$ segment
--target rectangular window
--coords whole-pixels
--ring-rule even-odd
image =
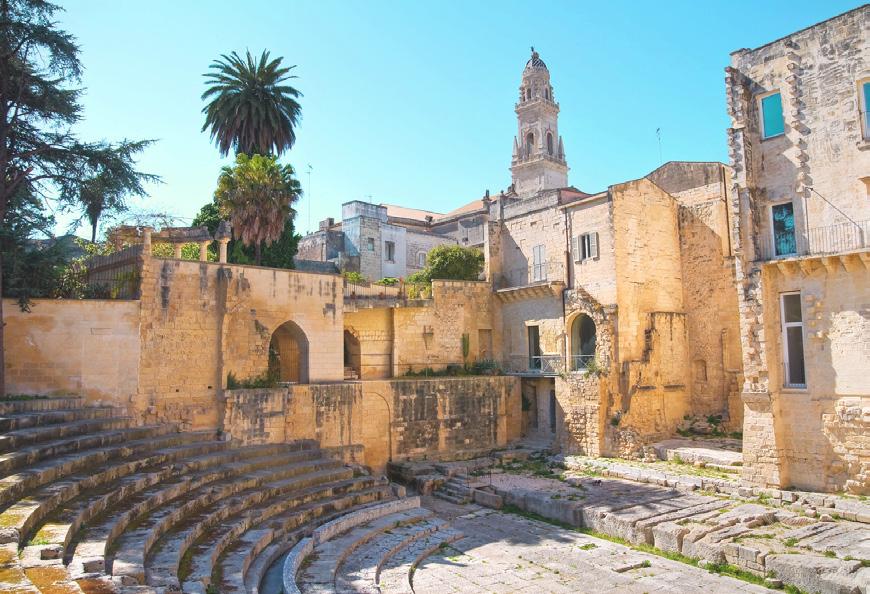
[[[419,252],[417,258],[417,263],[418,267],[423,268],[425,267],[426,263],[426,253],[424,252]]]
[[[803,342],[803,328],[800,293],[783,293],[781,297],[781,308],[783,343],[783,351],[785,378],[785,387],[806,387],[806,383]]]
[[[598,233],[594,232],[580,235],[574,238],[572,248],[574,252],[574,257],[576,262],[581,262],[590,259],[598,259],[599,253]]]
[[[861,118],[863,127],[863,135],[864,139],[870,140],[870,80],[866,80],[859,83],[860,91]]]
[[[385,260],[388,262],[395,262],[395,243],[391,241],[385,241]]]
[[[794,208],[792,202],[788,202],[771,206],[772,237],[775,257],[792,255],[797,253],[795,234]]]
[[[762,138],[769,138],[780,135],[784,133],[784,124],[781,94],[777,92],[765,96],[761,98],[760,103],[762,118]]]
[[[375,242],[374,238],[367,238],[367,243],[368,251],[374,252],[375,250]]]
[[[538,245],[533,247],[532,282],[538,282],[547,280],[547,274],[545,258],[545,245]]]

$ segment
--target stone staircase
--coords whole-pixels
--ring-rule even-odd
[[[468,475],[463,473],[458,473],[449,477],[441,487],[433,493],[435,496],[455,504],[466,504],[472,502],[472,491],[470,479]]]
[[[285,594],[367,593],[413,593],[413,571],[421,561],[443,546],[461,538],[461,534],[451,528],[447,522],[434,516],[432,512],[421,507],[419,497],[413,497],[380,504],[352,513],[316,529],[310,538],[302,539],[286,557],[283,568],[283,587]]]
[[[352,469],[324,455],[312,441],[243,447],[217,438],[214,432],[181,432],[174,424],[138,425],[111,407],[88,406],[78,397],[0,401],[0,592],[62,594],[256,592],[266,570],[274,561],[319,526],[364,506],[395,500],[387,480],[356,475]]]

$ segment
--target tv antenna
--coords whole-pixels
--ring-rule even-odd
[[[307,165],[308,187],[307,191],[308,205],[307,212],[308,210],[307,232],[312,232],[311,221],[311,173],[313,169],[310,163]]]
[[[662,144],[661,137],[661,129],[660,127],[656,129],[656,134],[658,141],[659,154],[660,160],[660,164],[663,164]]]

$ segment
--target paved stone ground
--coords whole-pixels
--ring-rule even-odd
[[[414,591],[419,594],[528,592],[533,593],[596,593],[612,591],[626,593],[704,592],[708,594],[761,593],[771,590],[654,555],[642,553],[621,545],[518,516],[472,506],[459,507],[429,500],[425,504],[436,509],[440,515],[453,517],[452,526],[466,536],[428,558],[418,566],[413,576]]]

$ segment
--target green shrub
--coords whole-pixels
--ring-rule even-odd
[[[342,273],[345,280],[354,283],[367,283],[366,278],[360,273],[356,271],[346,271]]]
[[[239,380],[232,371],[227,374],[227,390],[242,389],[267,389],[277,387],[279,377],[277,371],[265,371],[261,375]]]
[[[384,277],[373,284],[384,286],[394,286],[399,284],[399,279],[392,277]]]

